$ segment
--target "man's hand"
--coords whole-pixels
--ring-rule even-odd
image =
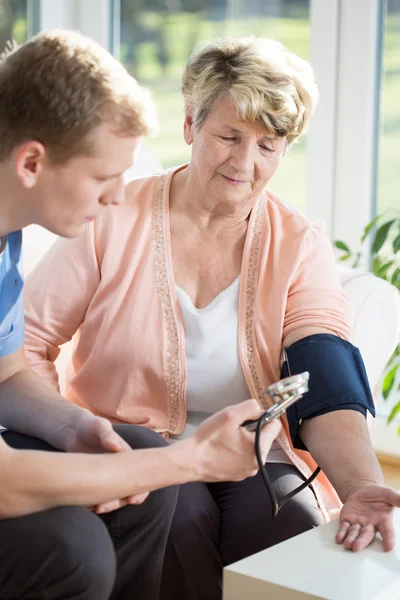
[[[242,423],[247,420],[251,420],[259,418],[263,412],[258,402],[253,399],[227,408],[210,417],[200,425],[193,437],[196,446],[197,462],[197,468],[200,480],[209,482],[224,481],[239,481],[255,475],[258,471],[258,465],[254,450],[255,434],[242,427]],[[279,433],[281,427],[279,420],[274,420],[263,428],[261,436],[261,454],[265,460],[275,438]]]
[[[106,419],[88,413],[79,422],[65,449],[69,452],[98,453],[113,452],[131,451],[129,444],[115,432],[110,421]],[[89,509],[99,514],[103,514],[113,511],[129,504],[141,504],[147,498],[148,493],[138,494],[127,498],[115,500],[92,507]]]
[[[400,492],[384,486],[371,483],[366,483],[348,494],[340,515],[340,525],[336,538],[336,542],[345,546],[348,550],[360,551],[369,545],[374,539],[377,532],[381,534],[385,551],[391,551],[395,545],[395,537],[392,519],[394,507],[400,507]]]

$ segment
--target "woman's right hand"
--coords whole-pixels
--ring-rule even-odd
[[[259,418],[263,412],[257,400],[251,399],[236,405],[230,406],[210,417],[200,425],[192,439],[195,445],[198,479],[206,482],[229,481],[239,481],[255,475],[259,470],[254,448],[255,434],[242,427],[244,421]],[[261,453],[264,462],[274,440],[280,432],[281,425],[279,420],[275,419],[264,427],[261,434]]]

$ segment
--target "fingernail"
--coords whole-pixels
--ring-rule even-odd
[[[110,440],[109,438],[109,440],[114,447],[118,449],[122,449],[122,447],[120,443],[116,441],[111,438]]]

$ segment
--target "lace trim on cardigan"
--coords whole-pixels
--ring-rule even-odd
[[[271,403],[265,393],[257,372],[254,356],[254,309],[257,284],[261,243],[261,235],[263,228],[266,207],[265,206],[265,198],[261,197],[257,202],[255,209],[255,217],[252,224],[251,235],[251,241],[245,297],[245,344],[247,360],[251,375],[258,399],[264,408],[267,408]]]
[[[265,198],[261,197],[258,201],[255,207],[255,217],[252,225],[251,236],[251,244],[249,258],[247,283],[245,297],[245,343],[247,359],[253,383],[260,403],[266,410],[271,404],[271,400],[265,393],[256,368],[256,362],[254,356],[254,309],[258,277],[261,243],[261,236],[263,228],[266,208],[265,203]],[[281,446],[301,473],[307,478],[311,475],[311,471],[307,465],[294,453],[285,434],[281,431],[277,438]],[[312,484],[311,487],[318,502],[325,521],[329,521],[329,515],[317,485]]]
[[[154,250],[155,269],[157,286],[166,334],[166,367],[165,376],[167,388],[168,408],[168,427],[170,431],[175,432],[180,420],[180,401],[182,376],[180,354],[180,348],[179,329],[177,317],[173,304],[168,275],[165,228],[165,216],[163,204],[163,199],[165,180],[169,172],[162,175],[153,207],[153,219],[152,226],[155,245]]]

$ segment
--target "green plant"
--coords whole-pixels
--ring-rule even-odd
[[[386,215],[382,214],[375,217],[365,228],[361,240],[361,248],[354,253],[344,242],[339,240],[334,242],[335,247],[342,252],[339,260],[349,262],[353,268],[358,267],[363,259],[369,256],[370,269],[373,274],[391,283],[400,291],[400,215],[388,220]],[[387,364],[382,382],[382,395],[386,401],[393,392],[400,393],[400,384],[397,379],[400,374],[400,343],[399,343]],[[388,418],[390,424],[400,412],[400,398],[392,409]],[[400,436],[400,425],[397,430]]]

